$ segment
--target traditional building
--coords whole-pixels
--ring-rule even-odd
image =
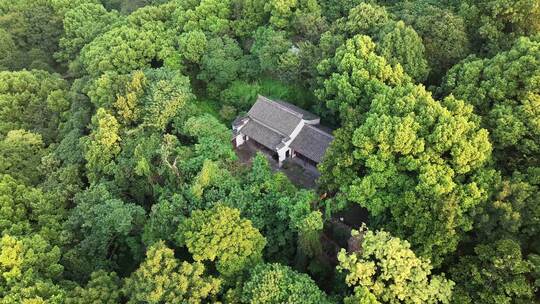
[[[291,104],[281,101],[275,101],[259,95],[256,102],[245,116],[237,118],[233,123],[233,144],[238,147],[249,141],[254,143],[257,147],[267,150],[278,162],[280,166],[286,158],[297,157],[310,164],[315,165],[321,162],[326,150],[334,137],[320,126],[320,118],[311,113]]]

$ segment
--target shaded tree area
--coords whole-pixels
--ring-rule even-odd
[[[540,276],[540,141],[540,4],[535,0],[443,1],[307,0],[0,0],[0,303],[482,303],[531,303],[539,300]],[[230,121],[249,110],[259,94],[287,101],[322,116],[323,123],[333,127],[334,140],[318,168],[321,174],[316,189],[298,189],[283,173],[275,172],[264,154],[255,155],[248,166],[240,163],[231,144]],[[367,223],[355,223],[356,231],[335,217],[359,208],[367,214]]]

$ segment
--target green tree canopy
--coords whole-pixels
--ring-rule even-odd
[[[115,117],[102,108],[98,108],[97,112],[92,118],[93,132],[87,137],[83,139],[85,146],[85,150],[86,167],[88,171],[88,176],[91,182],[98,182],[100,178],[107,175],[112,175],[114,168],[114,158],[121,151],[120,144],[121,139],[119,135],[119,125]]]
[[[64,32],[59,42],[60,51],[55,54],[55,57],[65,62],[74,60],[85,45],[93,41],[95,38],[103,33],[117,21],[120,19],[116,12],[108,12],[101,4],[89,3],[85,3],[68,10],[65,14],[63,20]]]
[[[0,29],[4,29],[10,36],[16,47],[17,52],[13,61],[8,63],[10,69],[14,70],[23,68],[52,70],[55,65],[52,56],[54,52],[58,50],[58,42],[62,32],[62,14],[51,0],[38,0],[34,1],[16,0],[2,0],[0,3]]]
[[[540,6],[536,0],[497,0],[481,1],[467,0],[465,1],[460,1],[459,12],[464,18],[469,32],[478,49],[491,54],[504,50],[510,47],[514,40],[521,36],[532,36],[540,32]]]
[[[229,277],[236,275],[262,261],[262,251],[266,243],[265,238],[252,225],[251,221],[240,218],[240,212],[241,211],[218,204],[214,207],[207,210],[197,210],[192,213],[191,217],[182,222],[178,232],[178,243],[186,246],[195,261],[199,262],[206,261],[215,261],[217,270],[224,276]]]
[[[322,14],[330,21],[334,21],[339,18],[346,17],[351,9],[361,4],[365,0],[320,0],[317,2],[321,5]]]
[[[41,175],[39,169],[41,163],[41,159],[45,153],[41,136],[24,130],[13,130],[8,132],[5,138],[0,141],[0,174],[8,174],[17,179],[32,185],[37,185],[40,181]]]
[[[9,130],[24,129],[42,135],[44,143],[48,144],[56,140],[59,124],[61,120],[63,112],[69,109],[69,101],[66,97],[66,92],[67,82],[60,78],[60,75],[54,74],[50,74],[44,71],[32,70],[34,71],[0,72],[0,106],[2,110],[0,112],[0,137],[5,136]]]
[[[348,40],[336,50],[334,57],[322,60],[318,67],[322,75],[328,77],[320,77],[321,87],[316,93],[319,99],[325,101],[325,106],[343,121],[359,116],[354,113],[363,113],[369,109],[372,97],[369,93],[382,91],[388,85],[394,86],[404,83],[410,82],[410,77],[405,74],[401,66],[391,66],[385,58],[380,56],[375,53],[376,44],[368,36],[357,36]]]
[[[287,37],[285,31],[277,31],[271,28],[261,27],[257,29],[254,35],[254,41],[250,51],[258,60],[261,72],[277,75],[279,71],[279,66],[281,59],[293,46],[292,42]]]
[[[231,0],[202,0],[200,1],[195,1],[196,5],[191,6],[190,3],[182,4],[178,7],[176,12],[178,16],[177,18],[178,22],[185,32],[199,30],[211,34],[214,36],[219,36],[230,32],[231,14]]]
[[[380,40],[377,44],[378,53],[382,56],[388,59],[391,65],[401,64],[405,72],[415,80],[419,82],[425,81],[429,71],[428,64],[425,57],[425,48],[421,38],[411,26],[406,26],[404,22],[400,21],[391,24],[382,31]]]
[[[142,238],[146,246],[149,246],[161,240],[173,242],[175,237],[175,234],[180,224],[185,218],[186,209],[188,208],[187,203],[183,196],[180,194],[175,194],[169,198],[161,197],[158,202],[152,205],[148,219],[145,224]]]
[[[286,0],[284,1],[276,0],[265,1],[264,7],[264,11],[270,14],[269,23],[273,28],[280,30],[285,30],[292,34],[295,34],[303,36],[309,39],[317,37],[325,27],[325,23],[321,13],[321,8],[316,0]]]
[[[540,151],[540,113],[538,109],[540,102],[540,41],[522,38],[515,43],[511,50],[500,53],[491,59],[477,59],[472,57],[457,65],[450,70],[442,87],[443,92],[464,100],[474,106],[475,111],[482,119],[483,126],[489,130],[494,147],[494,157],[505,171],[524,170],[530,166],[540,166],[539,160],[537,156]]]
[[[260,25],[264,24],[267,18],[267,14],[264,9],[265,4],[265,0],[231,0],[232,8],[232,15],[235,16],[234,20],[232,22],[232,26],[234,33],[238,36],[243,38],[250,37],[253,33]]]
[[[411,25],[420,36],[425,47],[425,53],[431,71],[429,79],[430,83],[439,83],[440,80],[451,67],[465,57],[471,52],[470,47],[470,41],[466,29],[465,22],[462,17],[454,13],[451,9],[438,6],[431,4],[427,1],[423,1],[400,2],[397,6],[393,8],[399,18],[403,20],[406,24]]]
[[[0,40],[2,43],[0,46],[0,53],[3,55],[0,59],[0,70],[8,70],[13,67],[13,64],[16,60],[17,52],[17,48],[10,33],[1,28],[0,29]]]
[[[128,299],[128,303],[141,303],[141,302],[153,304],[166,303],[202,303],[215,297],[221,288],[221,280],[210,276],[205,275],[205,265],[199,262],[192,263],[184,262],[180,263],[174,256],[173,250],[166,247],[163,242],[159,242],[151,246],[147,251],[146,258],[136,271],[131,274],[125,281],[123,292]]]
[[[200,63],[201,58],[206,51],[207,46],[208,42],[205,33],[199,30],[195,30],[193,31],[185,32],[180,35],[179,39],[179,47],[183,57],[190,62],[196,63]]]
[[[516,172],[510,177],[503,177],[500,173],[489,170],[480,174],[475,178],[482,188],[489,189],[485,202],[478,206],[475,227],[476,240],[485,243],[491,243],[503,239],[513,239],[519,242],[525,252],[540,252],[537,241],[537,237],[540,227],[540,191],[540,168],[531,168],[524,173]]]
[[[203,165],[204,161],[209,160],[225,162],[230,162],[236,159],[236,155],[233,150],[230,144],[231,132],[228,127],[219,122],[216,118],[208,114],[206,114],[199,116],[192,116],[186,121],[182,127],[182,134],[184,134],[192,137],[197,141],[194,145],[194,154],[187,162],[189,166],[194,166],[199,169]]]
[[[208,41],[206,52],[201,59],[200,72],[197,76],[198,79],[204,81],[207,85],[208,93],[212,96],[218,96],[221,90],[222,90],[232,82],[238,78],[242,63],[240,60],[243,54],[242,50],[234,39],[230,38],[227,36],[214,38]]]
[[[457,284],[453,302],[458,303],[530,303],[533,299],[533,287],[528,280],[526,276],[531,270],[531,264],[522,258],[520,247],[518,243],[509,239],[503,239],[487,245],[479,245],[474,248],[475,256],[462,256],[459,262],[451,270],[452,278]]]
[[[418,258],[410,248],[409,242],[393,237],[385,231],[374,232],[370,231],[363,231],[361,236],[358,231],[353,231],[353,237],[359,237],[361,241],[360,249],[356,252],[347,253],[343,248],[338,255],[339,264],[338,269],[346,274],[346,284],[353,288],[353,294],[345,299],[345,303],[450,303],[454,282],[448,280],[442,275],[431,275],[432,267],[427,259]]]
[[[279,264],[259,264],[251,270],[249,279],[242,287],[242,303],[260,304],[264,303],[273,304],[283,303],[298,304],[302,303],[309,304],[319,304],[330,303],[326,295],[322,292],[311,278],[305,274],[299,273],[287,266]]]
[[[84,288],[77,286],[74,290],[70,292],[66,298],[66,304],[83,304],[92,303],[115,304],[119,303],[120,297],[120,280],[114,272],[109,273],[103,270],[99,270],[92,273],[88,282]]]
[[[334,133],[335,137],[321,166],[323,186],[332,191],[340,190],[345,199],[358,203],[369,210],[373,219],[395,234],[410,241],[422,256],[431,258],[436,266],[444,255],[455,250],[457,244],[464,232],[472,228],[472,209],[480,202],[482,190],[470,178],[490,157],[491,147],[486,130],[480,128],[477,119],[472,113],[472,107],[459,100],[450,97],[438,102],[423,87],[404,82],[407,78],[385,63],[384,59],[373,53],[374,44],[366,36],[359,36],[349,41],[338,50],[334,59],[338,73],[333,73],[324,83],[326,87],[318,93],[330,106],[340,111],[343,126]]]
[[[54,282],[59,279],[63,270],[63,266],[59,263],[61,252],[59,247],[53,246],[38,234],[27,234],[29,235],[18,237],[13,237],[9,235],[3,235],[0,241],[0,302],[5,303],[46,303],[61,303],[66,293]]]
[[[129,258],[139,259],[140,249],[138,232],[143,228],[145,211],[141,207],[131,203],[126,203],[114,197],[102,183],[91,187],[85,191],[80,193],[75,198],[76,206],[72,211],[66,223],[67,227],[72,234],[72,249],[67,253],[65,258],[70,266],[70,271],[75,271],[77,276],[89,275],[96,269],[104,267],[118,267],[118,263],[127,264]]]
[[[83,47],[81,54],[81,60],[86,71],[93,76],[98,76],[103,73],[109,71],[115,71],[121,73],[128,73],[136,69],[147,68],[153,65],[162,65],[167,62],[174,62],[174,39],[171,30],[165,23],[160,20],[147,20],[141,25],[136,23],[141,22],[134,18],[133,23],[117,26],[99,36],[90,43]]]
[[[400,64],[407,74],[415,80],[420,82],[425,80],[429,71],[428,65],[425,54],[425,48],[421,38],[413,28],[400,21],[395,21],[393,16],[383,7],[372,3],[367,3],[363,2],[350,10],[349,15],[336,21],[330,32],[331,38],[336,41],[330,44],[321,42],[321,46],[326,54],[330,57],[334,55],[335,46],[336,47],[347,42],[345,41],[359,35],[368,35],[377,46],[377,54],[382,56],[388,60],[388,62],[394,66]]]
[[[0,228],[2,235],[8,234],[14,237],[22,237],[35,233],[39,233],[40,237],[54,244],[59,244],[62,240],[62,223],[65,218],[65,206],[54,200],[54,198],[41,190],[27,186],[8,175],[0,175],[0,216]]]

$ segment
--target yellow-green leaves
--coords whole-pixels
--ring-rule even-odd
[[[192,263],[178,261],[174,256],[173,250],[166,247],[163,242],[158,242],[147,250],[146,259],[130,277],[125,280],[123,292],[128,298],[128,303],[140,303],[142,302],[151,304],[180,303],[202,303],[210,300],[221,290],[221,280],[204,274],[205,268],[203,264],[198,262]]]
[[[185,32],[180,35],[178,39],[179,41],[179,46],[181,54],[184,58],[190,62],[199,63],[202,56],[206,50],[207,46],[207,40],[206,36],[204,32],[199,30],[192,30],[194,31]]]
[[[0,175],[0,233],[3,235],[8,234],[12,236],[21,237],[35,233],[40,233],[41,237],[52,243],[56,244],[60,243],[62,236],[60,232],[65,214],[65,210],[63,205],[59,203],[51,196],[41,190],[27,186],[8,175]]]
[[[421,38],[412,27],[405,25],[403,21],[398,21],[387,26],[381,35],[380,41],[378,43],[378,53],[388,59],[392,65],[400,64],[408,75],[410,75],[415,81],[422,82],[426,80],[429,70],[427,61],[425,57],[425,49]]]
[[[62,115],[69,105],[65,99],[67,83],[56,74],[50,74],[44,71],[32,70],[34,71],[0,72],[0,107],[2,110],[0,113],[0,136],[4,136],[10,130],[19,129],[23,129],[41,134],[45,143],[48,144],[56,139]]]
[[[88,303],[115,304],[119,303],[120,293],[120,280],[114,272],[109,273],[103,270],[99,270],[92,273],[89,281],[84,288],[78,286],[70,293],[66,299],[66,304],[84,304]]]
[[[172,45],[174,40],[169,29],[167,29],[164,23],[157,21],[148,21],[142,28],[134,25],[124,25],[116,27],[101,35],[85,46],[81,52],[81,60],[87,72],[94,77],[108,71],[115,71],[121,73],[128,73],[137,69],[150,67],[152,62],[165,61],[174,54]]]
[[[364,230],[361,248],[358,252],[347,253],[343,248],[338,255],[339,264],[338,269],[346,274],[346,284],[354,289],[354,294],[347,298],[347,303],[406,303],[449,303],[452,295],[453,282],[445,279],[444,276],[431,275],[431,266],[428,260],[418,258],[410,248],[409,242],[393,237],[388,233],[383,231],[376,232]]]
[[[192,213],[191,217],[183,222],[179,229],[179,239],[181,244],[185,244],[195,261],[215,261],[217,269],[221,274],[227,277],[231,277],[239,274],[244,270],[262,261],[262,251],[266,243],[266,241],[256,228],[253,227],[251,221],[241,218],[239,210],[231,208],[219,204],[211,209],[205,210],[197,210]]]
[[[23,130],[10,130],[4,139],[0,141],[0,174],[9,174],[13,177],[32,185],[38,185],[41,175],[39,168],[41,160],[45,153],[44,146],[41,135]]]
[[[15,237],[4,235],[0,240],[0,298],[3,303],[32,303],[32,301],[43,302],[46,300],[50,303],[58,303],[62,301],[64,293],[59,286],[55,285],[54,280],[59,279],[64,267],[58,263],[61,255],[59,247],[53,246],[38,234],[30,234],[25,236]]]
[[[447,94],[451,94],[474,106],[474,112],[481,116],[483,126],[489,130],[489,136],[493,143],[496,159],[502,167],[510,172],[514,170],[524,171],[530,166],[539,166],[538,155],[540,151],[540,112],[538,108],[540,101],[539,93],[540,87],[540,42],[530,38],[522,38],[517,41],[509,51],[502,52],[490,59],[478,59],[472,58],[453,67],[449,72],[442,87],[442,91]]]
[[[358,203],[369,210],[374,218],[384,218],[383,226],[397,235],[410,241],[420,255],[431,258],[435,265],[440,264],[442,256],[454,250],[463,233],[471,229],[471,209],[480,202],[482,189],[468,179],[490,159],[491,149],[487,131],[480,128],[478,118],[472,114],[472,108],[463,102],[450,97],[439,103],[422,85],[414,85],[398,64],[394,68],[382,57],[375,53],[375,44],[367,36],[355,36],[338,49],[329,66],[323,65],[331,75],[324,82],[324,87],[318,91],[321,98],[325,98],[329,107],[338,112],[343,126],[335,132],[335,138],[320,168],[323,174],[321,180],[329,190],[339,190],[346,199]]]
[[[330,303],[326,296],[309,276],[297,272],[289,267],[277,263],[275,264],[261,264],[257,266],[250,271],[250,279],[243,285],[241,298],[243,303],[258,304],[276,304],[280,303],[297,304],[323,304]]]
[[[85,160],[86,158],[89,178],[94,181],[98,181],[101,176],[113,174],[114,165],[114,159],[119,152],[120,154],[120,143],[121,139],[119,133],[119,124],[115,117],[102,108],[99,108],[92,119],[92,122],[94,130],[89,137],[85,139],[86,147]]]
[[[120,19],[116,12],[108,12],[101,4],[89,3],[84,3],[73,7],[65,12],[63,22],[64,32],[59,42],[60,51],[55,54],[55,57],[67,63],[78,57],[80,50],[87,44],[114,24],[114,22]]]
[[[134,72],[130,81],[126,85],[126,94],[117,97],[114,107],[122,120],[124,124],[129,124],[135,121],[139,118],[139,114],[140,110],[139,100],[144,93],[144,90],[147,80],[143,72],[141,71]]]

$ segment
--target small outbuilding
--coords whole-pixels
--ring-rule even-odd
[[[286,158],[297,157],[313,165],[320,163],[328,147],[333,140],[333,136],[320,125],[320,118],[313,114],[287,102],[272,100],[263,96],[259,95],[256,102],[245,116],[239,117],[233,122],[233,144],[237,147],[249,141],[254,143],[258,147],[265,150],[277,159],[280,166]]]

